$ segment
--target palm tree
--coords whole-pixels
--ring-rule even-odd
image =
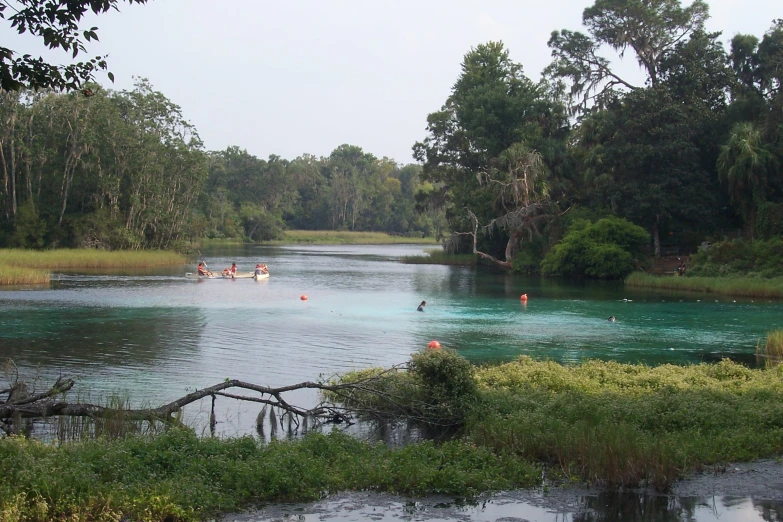
[[[755,226],[756,212],[759,205],[765,200],[768,177],[775,167],[776,157],[768,150],[769,144],[765,143],[762,133],[753,122],[743,122],[734,126],[726,144],[721,147],[721,151],[717,163],[718,172],[721,180],[727,184],[730,198],[733,205],[738,209],[742,216],[748,232],[752,238]]]

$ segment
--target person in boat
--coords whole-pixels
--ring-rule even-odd
[[[225,277],[229,277],[231,276],[231,272],[229,268],[224,268],[222,272],[222,275]]]
[[[615,316],[613,316],[613,315],[608,318],[609,323],[610,322],[615,322],[616,320]]]
[[[230,270],[230,274],[232,278],[235,278],[237,270],[237,267],[236,263],[232,263]]]
[[[261,263],[260,263],[256,265],[254,274],[257,276],[261,275],[268,274],[268,269],[266,265]]]
[[[426,301],[422,301],[419,306],[418,305],[417,311],[422,312],[424,311],[424,307],[426,306]]]
[[[199,262],[198,267],[198,275],[201,276],[212,276],[212,274],[208,269],[207,264],[204,262]]]

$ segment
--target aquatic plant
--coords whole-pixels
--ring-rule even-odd
[[[501,455],[463,441],[452,441],[439,444],[423,442],[396,449],[363,442],[337,431],[326,435],[313,433],[300,440],[262,444],[249,437],[230,439],[199,438],[186,429],[172,429],[156,437],[134,437],[112,441],[102,439],[54,446],[16,437],[0,440],[0,520],[14,522],[119,520],[158,521],[164,520],[197,521],[262,502],[315,500],[328,493],[346,490],[372,490],[421,495],[436,493],[465,497],[484,491],[533,486],[540,483],[540,470],[510,455]]]

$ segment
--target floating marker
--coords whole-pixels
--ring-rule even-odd
[[[436,340],[432,340],[427,344],[428,349],[440,349],[440,343]]]
[[[309,300],[308,299],[308,296],[306,294],[302,294],[300,297],[300,300],[305,301]]]

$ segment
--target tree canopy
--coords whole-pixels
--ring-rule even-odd
[[[19,34],[29,33],[39,38],[44,45],[50,49],[61,50],[73,59],[87,51],[86,44],[93,40],[98,40],[97,27],[82,29],[79,25],[86,13],[101,14],[118,7],[120,0],[17,0],[13,2],[0,0],[0,18]],[[95,73],[108,68],[106,56],[96,56],[88,60],[66,65],[52,64],[42,58],[27,54],[21,55],[9,48],[0,46],[0,89],[9,90],[50,88],[60,90],[73,90],[81,88],[85,83],[95,80]],[[149,0],[125,0],[130,4],[145,4]],[[107,76],[113,81],[113,74],[109,71]]]

